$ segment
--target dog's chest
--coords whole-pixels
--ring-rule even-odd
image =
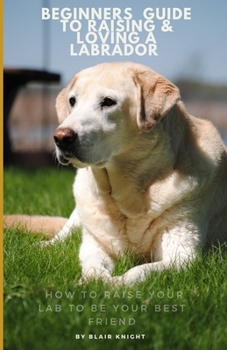
[[[100,203],[99,209],[96,213],[99,218],[97,221],[94,215],[91,219],[93,228],[95,226],[97,227],[93,229],[92,234],[96,236],[99,241],[108,248],[111,247],[114,252],[119,253],[127,251],[133,251],[137,254],[145,254],[151,252],[154,238],[159,229],[149,210],[147,211],[144,210],[145,206],[140,204],[138,197],[131,207],[129,205],[125,207],[122,203],[119,203],[110,196],[104,200],[102,204]],[[96,223],[93,223],[95,219]]]
[[[155,234],[157,230],[156,229],[153,222],[149,216],[145,215],[135,219],[126,219],[125,232],[129,245],[134,251],[134,249],[139,253],[146,253],[146,252],[151,250],[152,245]]]
[[[80,217],[81,223],[84,230],[96,238],[98,242],[108,250],[110,249],[117,254],[129,250],[133,250],[137,253],[146,253],[151,251],[154,238],[160,228],[156,225],[156,220],[159,214],[156,207],[152,209],[152,202],[150,196],[150,192],[140,192],[127,184],[119,189],[108,193],[108,186],[102,186],[102,192],[95,182],[87,181],[91,178],[88,177],[89,173],[84,171],[80,171],[77,178],[76,185],[74,188],[74,194],[76,198],[77,210]],[[90,185],[87,188],[85,185],[86,183]]]

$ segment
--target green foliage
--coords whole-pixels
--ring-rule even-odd
[[[45,168],[45,170],[41,169],[27,169],[13,168],[14,167],[6,169],[4,176],[4,195],[5,199],[4,204],[4,213],[12,214],[15,213],[26,214],[33,215],[31,214],[50,215],[59,215],[68,217],[73,209],[74,205],[74,201],[72,193],[72,185],[75,174],[75,170],[62,168],[56,169]]]
[[[78,251],[81,239],[79,232],[62,244],[41,248],[40,243],[42,237],[30,234],[22,229],[9,229],[5,231],[4,246],[4,256],[5,324],[5,349],[12,350],[46,350],[103,349],[113,345],[119,350],[127,349],[172,350],[184,349],[197,350],[218,350],[227,348],[226,330],[227,308],[226,252],[220,249],[197,259],[187,271],[166,270],[160,273],[154,273],[143,283],[138,283],[131,287],[118,287],[98,281],[91,281],[85,284],[80,283],[81,273],[78,257]],[[12,213],[19,212],[33,214],[68,215],[74,206],[71,191],[74,171],[56,170],[20,170],[11,168],[5,172],[5,212]],[[117,260],[114,275],[121,274],[135,263],[134,258],[127,254]],[[89,339],[89,335],[110,335],[111,339]],[[114,339],[119,335],[127,335],[128,339]],[[76,335],[85,335],[85,339],[76,339]],[[133,336],[139,335],[140,339],[129,339]],[[118,325],[119,319],[126,324]],[[145,333],[145,339],[141,337]]]

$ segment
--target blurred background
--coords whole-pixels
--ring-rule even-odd
[[[55,99],[60,90],[68,83],[73,75],[79,70],[95,64],[107,61],[122,61],[126,59],[147,65],[172,81],[180,88],[182,97],[189,113],[199,117],[211,120],[218,129],[225,143],[227,144],[227,70],[226,66],[227,56],[227,23],[226,19],[227,7],[227,2],[220,0],[207,0],[203,2],[195,0],[174,0],[170,3],[165,0],[145,0],[141,2],[134,3],[130,0],[113,0],[101,0],[95,3],[91,0],[67,0],[63,2],[59,0],[37,0],[32,2],[24,0],[17,1],[7,0],[4,4],[4,104],[5,109],[4,118],[4,157],[5,165],[14,164],[34,166],[47,165],[55,165],[53,134],[58,124],[55,109]],[[106,7],[132,8],[133,18],[137,20],[142,19],[143,10],[148,7],[164,7],[169,6],[182,8],[191,7],[191,20],[171,21],[172,32],[164,32],[160,31],[161,21],[155,21],[157,27],[154,33],[157,44],[158,56],[142,56],[132,55],[125,58],[121,56],[70,56],[70,43],[76,44],[75,33],[69,31],[63,32],[61,23],[57,20],[44,21],[41,17],[41,7],[75,8]],[[81,35],[85,34],[86,29],[82,28]]]

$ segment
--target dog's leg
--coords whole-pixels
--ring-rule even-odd
[[[113,268],[114,264],[112,258],[102,248],[99,244],[94,237],[85,231],[83,234],[83,241],[80,250],[79,256],[82,268],[82,277],[85,279],[98,279],[100,278],[105,281],[108,281],[112,279],[111,275]]]
[[[154,249],[157,255],[156,258],[159,261],[144,264],[134,267],[129,270],[122,276],[117,276],[113,278],[113,283],[116,285],[124,284],[126,285],[130,285],[136,282],[142,282],[146,280],[150,275],[154,271],[161,271],[172,267],[178,269],[187,267],[194,260],[199,242],[196,228],[190,233],[186,231],[185,227],[178,227],[170,231],[168,230],[158,237],[157,237],[154,245]]]
[[[144,282],[150,275],[152,271],[161,271],[165,269],[170,267],[172,265],[170,261],[162,261],[160,262],[148,263],[133,267],[124,274],[125,275],[113,277],[113,284],[116,285],[132,285],[137,282]]]
[[[45,242],[45,244],[52,244],[58,241],[63,241],[67,238],[71,236],[73,232],[73,230],[80,227],[80,221],[77,213],[76,208],[75,208],[71,215],[66,223],[60,231],[54,238],[49,241]]]
[[[16,214],[14,215],[5,215],[3,219],[4,223],[4,228],[23,229],[25,233],[29,233],[40,234],[48,239],[52,239],[64,226],[68,220],[62,217],[51,216],[29,215]]]
[[[158,262],[142,264],[143,265],[136,266],[127,271],[124,275],[120,276],[113,277],[113,284],[116,285],[120,285],[124,284],[127,285],[131,285],[137,282],[143,282],[150,276],[153,271],[161,271],[172,267],[174,268],[178,268],[186,266],[192,261],[192,260],[191,256],[189,260],[183,260],[180,262],[175,263],[174,261],[170,260],[165,260]]]

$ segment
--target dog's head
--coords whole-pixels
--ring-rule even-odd
[[[60,92],[55,103],[60,124],[54,135],[57,157],[62,164],[72,163],[78,167],[93,165],[104,166],[111,158],[127,151],[133,143],[138,134],[150,132],[158,121],[176,104],[180,97],[178,87],[146,66],[125,62],[101,64],[84,70],[75,75],[70,84]]]

